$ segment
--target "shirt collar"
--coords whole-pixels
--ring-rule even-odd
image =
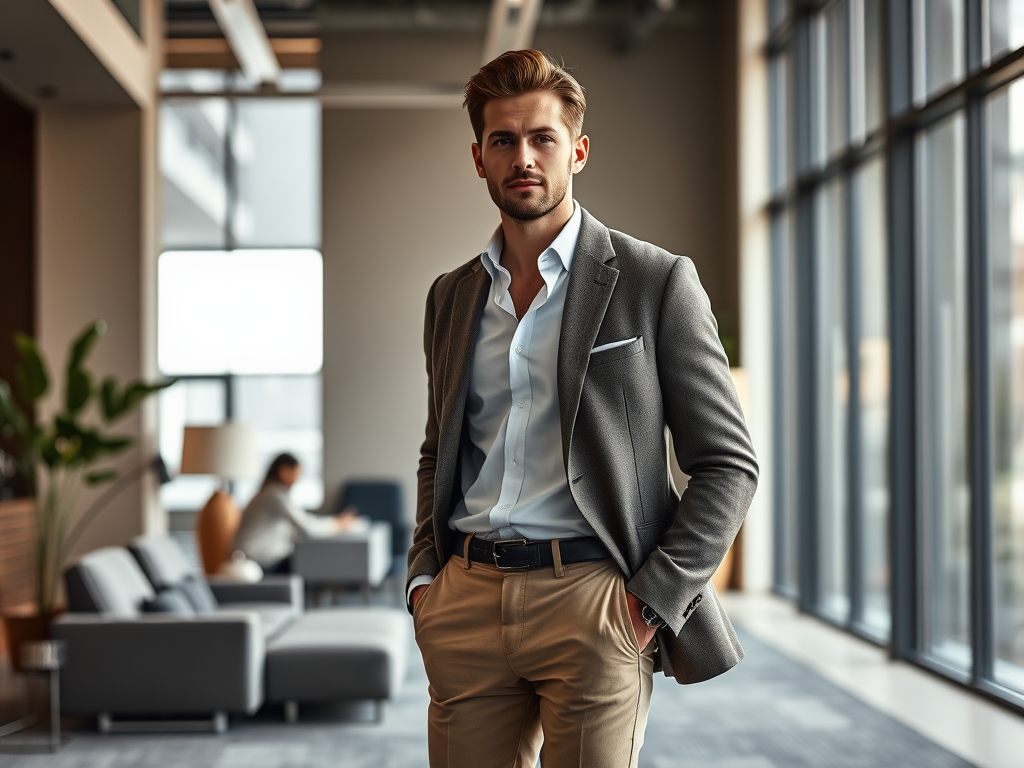
[[[546,274],[551,274],[553,266],[561,266],[566,271],[570,271],[580,231],[582,219],[582,209],[574,199],[574,208],[572,216],[552,242],[538,258],[538,266],[547,283]],[[499,224],[481,257],[481,261],[493,279],[495,275],[505,271],[500,266],[500,258],[504,242],[502,228]],[[557,263],[552,257],[552,251],[557,257]]]

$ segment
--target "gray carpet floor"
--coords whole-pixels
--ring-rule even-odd
[[[740,633],[748,656],[734,671],[705,684],[682,687],[660,675],[656,676],[650,721],[639,764],[645,768],[970,768],[969,764],[873,708],[852,697],[813,672],[745,633]],[[389,708],[383,726],[371,722],[372,710],[362,705],[302,710],[300,724],[289,726],[281,722],[281,710],[267,707],[253,718],[234,719],[225,735],[119,735],[104,737],[83,728],[70,732],[59,755],[34,753],[0,738],[0,768],[121,768],[126,767],[261,768],[426,768],[426,679],[416,651],[402,697]]]

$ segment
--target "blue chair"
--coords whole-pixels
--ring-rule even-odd
[[[395,481],[350,481],[343,484],[339,498],[337,512],[350,506],[355,507],[359,514],[376,521],[384,521],[390,523],[392,532],[392,550],[393,560],[388,575],[392,575],[405,568],[406,555],[411,545],[411,529],[405,520],[401,486]]]

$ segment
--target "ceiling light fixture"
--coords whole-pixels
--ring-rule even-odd
[[[280,74],[280,66],[271,46],[269,39],[252,0],[209,0],[209,4],[220,27],[228,41],[247,78],[257,85],[268,83],[277,84]]]

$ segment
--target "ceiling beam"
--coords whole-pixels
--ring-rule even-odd
[[[280,66],[271,46],[267,33],[258,15],[253,0],[209,0],[210,7],[242,68],[247,78],[255,84],[277,84],[280,76]]]
[[[482,62],[486,64],[506,51],[527,49],[532,46],[543,0],[493,0],[485,41]]]

